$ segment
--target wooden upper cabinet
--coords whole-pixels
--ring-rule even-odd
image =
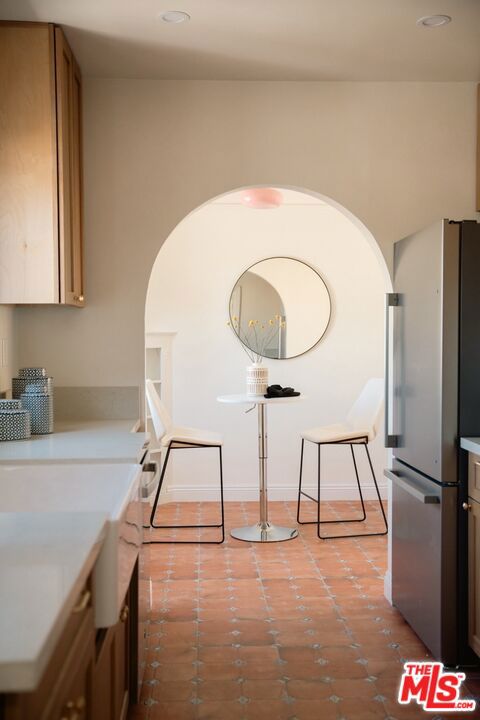
[[[0,30],[0,303],[25,304],[45,303],[83,306],[82,223],[82,126],[81,74],[77,63],[61,29],[51,24],[1,22]]]

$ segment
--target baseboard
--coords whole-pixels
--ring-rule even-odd
[[[183,486],[179,487],[169,486],[164,493],[162,490],[162,502],[185,502],[214,501],[218,499],[218,488],[210,486]],[[336,484],[322,486],[322,499],[329,501],[342,500],[359,500],[357,486]],[[258,501],[259,491],[257,484],[235,488],[226,486],[224,490],[224,497],[226,501]],[[298,486],[272,486],[268,490],[269,501],[293,500],[297,498]],[[365,500],[372,500],[376,499],[375,487],[371,486],[366,486],[361,488]],[[382,499],[387,499],[387,484],[380,484],[379,488]],[[312,495],[316,496],[316,487],[305,486],[304,491]]]

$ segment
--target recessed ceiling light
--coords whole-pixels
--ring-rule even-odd
[[[190,20],[190,15],[183,11],[179,11],[173,10],[164,12],[159,15],[160,19],[166,23],[173,24],[177,24],[185,22]]]
[[[433,28],[440,27],[447,24],[451,22],[452,18],[447,15],[439,14],[419,18],[416,22],[417,25],[429,28]]]

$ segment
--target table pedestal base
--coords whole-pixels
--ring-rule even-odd
[[[298,530],[294,528],[290,528],[274,525],[268,523],[259,523],[255,525],[237,528],[231,530],[231,536],[239,540],[253,542],[277,542],[289,540],[298,536]]]

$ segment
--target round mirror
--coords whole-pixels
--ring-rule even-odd
[[[293,358],[306,352],[315,346],[323,336],[329,324],[331,313],[331,301],[325,282],[315,270],[303,262],[288,257],[273,257],[256,263],[240,276],[231,293],[229,310],[231,326],[243,344],[256,355],[276,359]]]

